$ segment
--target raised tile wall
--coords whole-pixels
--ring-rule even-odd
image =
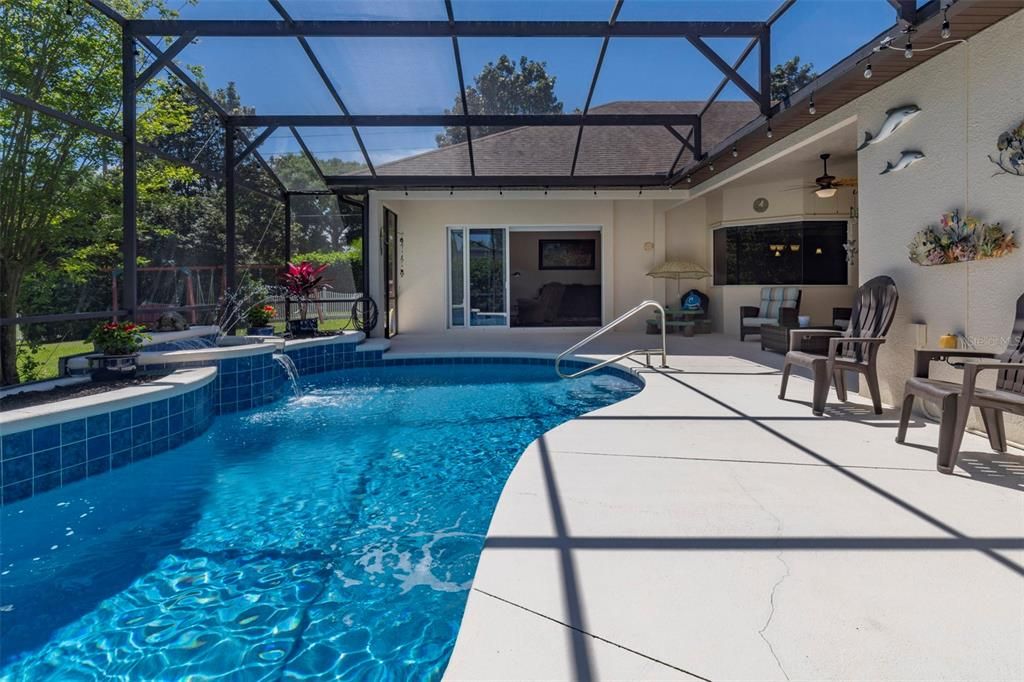
[[[2,491],[2,504],[8,504],[146,458],[178,446],[204,432],[213,418],[216,382],[212,381],[203,386],[173,397],[58,424],[3,435],[0,439],[0,487]]]

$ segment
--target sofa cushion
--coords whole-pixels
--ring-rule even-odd
[[[759,327],[762,325],[774,325],[778,324],[778,318],[763,317],[758,316],[758,317],[745,317],[742,322],[744,327]]]
[[[761,289],[761,299],[759,305],[759,317],[765,318],[771,318],[778,320],[780,308],[797,308],[800,291],[798,287],[765,287]]]

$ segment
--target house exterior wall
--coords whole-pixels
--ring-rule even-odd
[[[1017,231],[1019,243],[1024,232],[1024,178],[1006,175],[992,176],[997,169],[986,157],[996,151],[997,135],[1016,126],[1024,116],[1024,52],[1019,48],[1024,29],[1024,12],[1019,12],[896,80],[890,82],[852,103],[858,122],[858,133],[876,132],[888,108],[907,103],[917,104],[923,112],[887,142],[869,146],[859,154],[861,230],[861,280],[883,273],[893,276],[900,290],[900,305],[890,338],[880,354],[883,400],[894,405],[901,399],[903,383],[912,372],[912,352],[917,338],[912,322],[926,323],[928,344],[934,346],[940,334],[955,333],[970,337],[978,349],[1003,351],[1012,328],[1016,300],[1024,290],[1024,249],[1000,259],[923,268],[908,261],[907,244],[918,229],[937,222],[941,213],[955,209]],[[887,160],[896,160],[902,150],[921,150],[927,157],[903,172],[879,176]],[[1012,439],[1024,443],[1024,424],[1019,420],[1007,425]],[[932,373],[958,380],[959,372],[934,364]]]
[[[383,204],[397,213],[404,244],[404,274],[399,283],[399,325],[402,333],[434,333],[446,330],[446,230],[448,226],[502,225],[601,228],[601,270],[604,320],[610,320],[659,290],[660,285],[645,274],[658,264],[659,249],[645,250],[645,243],[656,243],[656,222],[655,200],[603,200],[599,198],[559,199],[486,198],[418,199],[414,195],[407,199],[384,199]],[[640,330],[643,323],[639,316],[622,329]]]

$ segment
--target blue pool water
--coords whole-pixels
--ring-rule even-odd
[[[489,520],[506,479],[524,448],[541,433],[575,416],[622,399],[639,388],[619,375],[598,374],[571,381],[556,380],[551,366],[482,364],[385,368],[330,373],[305,381],[305,395],[244,413],[219,417],[203,436],[175,450],[3,509],[0,572],[0,679],[346,679],[439,679],[450,656]]]

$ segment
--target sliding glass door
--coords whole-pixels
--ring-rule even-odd
[[[449,327],[507,327],[509,318],[508,303],[508,228],[484,228],[450,227],[449,231],[448,248],[449,276]]]

